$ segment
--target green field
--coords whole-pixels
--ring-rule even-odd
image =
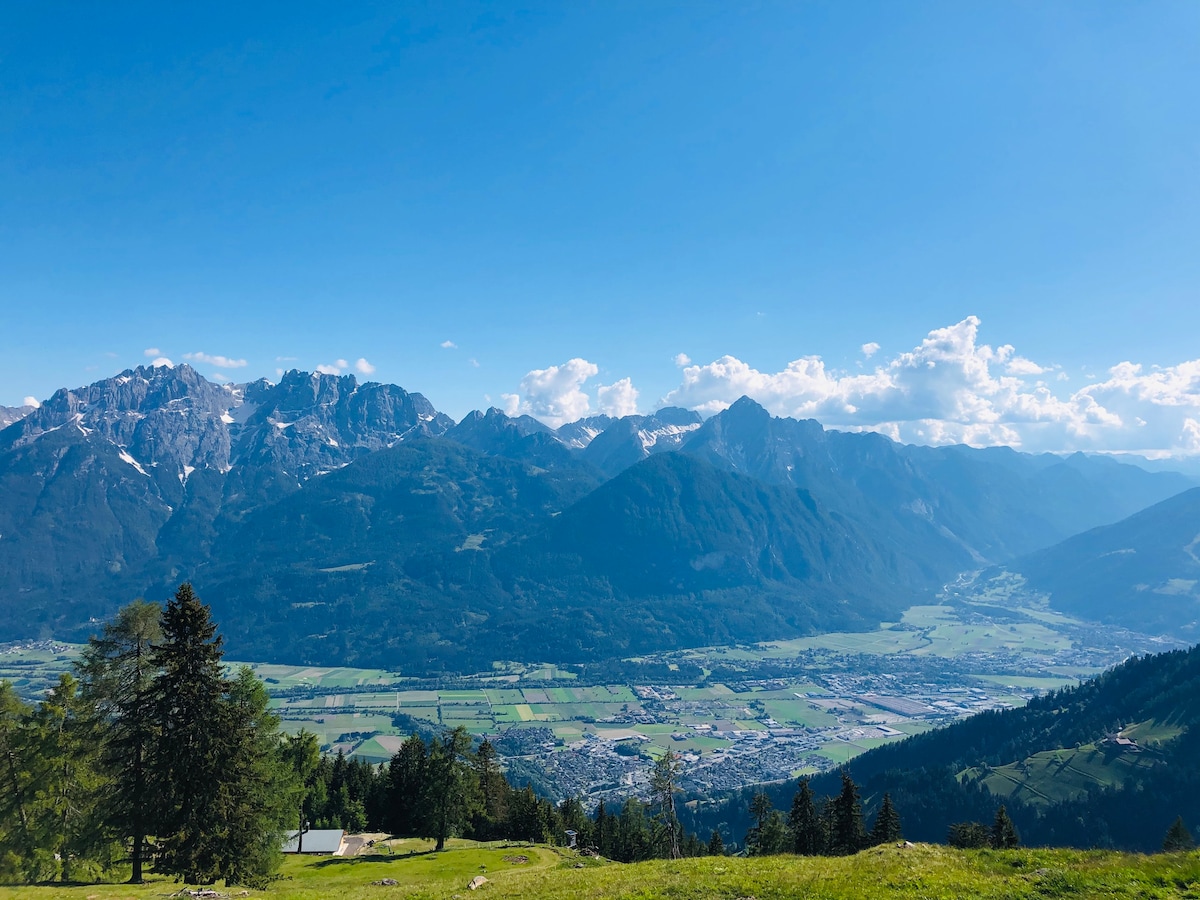
[[[828,900],[895,900],[978,898],[982,900],[1035,900],[1056,897],[1168,900],[1200,896],[1200,853],[1142,856],[1111,852],[1053,850],[959,851],[937,846],[879,847],[844,858],[807,858],[784,856],[753,858],[708,857],[686,860],[620,864],[576,857],[569,851],[550,848],[451,841],[445,853],[430,853],[426,842],[396,841],[394,853],[351,858],[293,857],[285,860],[281,880],[265,891],[221,890],[223,896],[294,900],[486,897],[544,900],[709,900],[810,898]],[[153,878],[146,885],[100,885],[0,887],[0,900],[156,900],[177,894],[180,884]],[[478,875],[488,880],[478,891],[468,891],[467,884]],[[529,861],[515,864],[503,859],[519,853]],[[397,883],[388,887],[377,884],[386,878]]]

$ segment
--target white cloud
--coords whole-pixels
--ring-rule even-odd
[[[469,358],[468,362],[471,366],[475,368],[479,368],[480,364],[477,359],[473,358]]]
[[[162,355],[160,350],[156,347],[152,347],[144,350],[143,352],[145,357],[150,358],[154,357],[158,357]]]
[[[277,356],[275,359],[276,362],[293,362],[298,360],[298,357],[290,356]]]
[[[878,342],[866,342],[861,347],[861,351],[863,356],[868,359],[875,355],[880,350],[881,346]]]
[[[505,403],[504,410],[509,415],[524,414],[531,415],[554,427],[576,420],[586,415],[591,407],[589,397],[580,389],[586,380],[598,374],[599,370],[595,364],[580,358],[573,358],[566,363],[528,372],[520,383],[519,393],[501,395]]]
[[[35,409],[40,408],[41,404],[36,397],[30,396],[26,396],[22,402],[22,406],[31,407]]]
[[[1044,374],[1050,370],[1041,366],[1028,359],[1018,356],[1014,356],[1007,363],[1005,369],[1007,374],[1020,377],[1025,376],[1035,376]]]
[[[151,362],[151,367],[161,367],[174,368],[174,363],[168,357],[158,357]]]
[[[349,363],[344,359],[336,359],[335,365],[340,369],[345,369],[349,367]]]
[[[457,344],[449,340],[445,340],[438,345],[443,349],[457,349]]]
[[[321,364],[315,367],[315,372],[319,374],[330,375],[336,376],[341,374],[343,366],[326,364]]]
[[[248,364],[246,359],[234,359],[220,355],[211,355],[197,350],[197,352],[183,354],[183,358],[192,362],[204,363],[222,368],[239,368],[244,367]]]
[[[1025,379],[1054,370],[1018,355],[1011,345],[992,346],[978,342],[980,321],[972,315],[955,325],[933,330],[917,347],[865,372],[849,373],[828,369],[819,356],[800,357],[778,372],[763,372],[732,356],[684,368],[682,383],[662,401],[712,414],[747,394],[776,414],[816,419],[833,428],[880,431],[898,440],[929,444],[966,443],[977,445],[1006,444],[1030,450],[1151,450],[1173,452],[1200,452],[1198,427],[1187,424],[1200,421],[1200,359],[1149,371],[1127,361],[1110,368],[1107,379],[1095,381],[1064,397],[1053,393],[1045,381]]]
[[[376,371],[376,367],[370,363],[364,358],[359,358],[355,364],[355,368],[360,374],[367,375],[371,375]]]
[[[676,367],[682,368],[691,365],[692,361],[690,357],[685,353],[680,352],[676,355],[673,360]]]
[[[638,411],[637,407],[638,391],[633,385],[630,378],[626,377],[608,386],[598,386],[596,390],[598,408],[600,412],[617,418],[629,415],[635,415]]]

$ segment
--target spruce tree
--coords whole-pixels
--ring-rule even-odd
[[[221,641],[208,609],[185,582],[167,604],[162,615],[163,642],[153,649],[152,664],[160,670],[153,684],[158,734],[151,766],[161,813],[153,827],[161,846],[155,869],[195,884],[212,884],[222,871],[221,852],[227,826],[222,820],[222,783],[227,774],[224,742],[230,721],[224,699],[227,688],[221,667]]]
[[[1167,853],[1188,851],[1195,848],[1195,842],[1192,835],[1184,823],[1182,816],[1178,816],[1167,832],[1163,844],[1163,851]]]
[[[997,811],[990,835],[990,844],[995,849],[1010,849],[1018,847],[1020,843],[1019,835],[1011,819],[1008,815],[1005,806],[1002,804]]]
[[[291,770],[294,789],[294,795],[291,801],[296,814],[293,820],[297,827],[298,852],[303,852],[303,836],[311,826],[311,812],[309,804],[314,791],[317,771],[320,761],[320,750],[316,735],[302,728],[298,733],[285,739],[284,756]]]
[[[877,845],[896,842],[902,839],[902,831],[899,816],[892,803],[889,793],[885,793],[870,836],[871,845]]]
[[[816,810],[813,793],[808,779],[801,778],[788,817],[788,828],[792,852],[801,855],[818,855],[824,851],[823,833],[820,820]]]
[[[479,793],[479,806],[472,829],[477,840],[491,840],[498,836],[506,811],[508,786],[497,763],[495,749],[491,742],[485,739],[481,742],[474,755],[472,761]]]
[[[830,849],[831,853],[844,855],[855,853],[865,845],[865,838],[861,802],[857,787],[847,772],[842,771],[842,790],[833,803],[831,827],[832,831]]]
[[[602,857],[611,858],[612,827],[605,803],[601,798],[596,813],[594,830],[596,838],[595,842],[597,851]]]
[[[721,856],[725,855],[725,848],[723,840],[719,830],[713,829],[710,839],[707,846],[707,853],[711,856]]]
[[[406,837],[415,836],[423,831],[423,822],[427,811],[425,797],[428,787],[428,753],[426,744],[420,736],[414,733],[403,742],[399,750],[393,755],[388,768],[388,790],[389,802],[387,828],[393,834]]]
[[[105,624],[101,634],[90,639],[77,667],[82,683],[82,695],[96,707],[98,714],[107,725],[101,746],[102,762],[112,781],[104,805],[104,824],[117,838],[128,841],[132,871],[129,883],[143,884],[143,867],[146,856],[146,838],[155,825],[151,814],[156,805],[149,771],[152,749],[158,741],[158,713],[153,690],[157,669],[152,660],[152,646],[161,640],[161,607],[140,599],[122,608],[111,622]]]
[[[749,855],[765,855],[765,848],[764,839],[768,837],[767,832],[768,820],[774,810],[769,796],[764,791],[757,791],[752,799],[750,806],[750,813],[754,823],[745,838],[746,849]]]

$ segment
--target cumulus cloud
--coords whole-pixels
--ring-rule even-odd
[[[211,355],[198,350],[197,352],[183,354],[184,359],[193,362],[203,363],[215,366],[221,368],[239,368],[244,367],[248,364],[246,359],[235,359],[221,355]]]
[[[544,369],[531,370],[522,378],[518,393],[502,394],[505,412],[510,415],[525,414],[533,416],[554,427],[579,419],[590,411],[590,399],[582,389],[584,382],[599,373],[598,366],[581,358],[574,358],[561,365],[554,365]]]
[[[22,400],[22,405],[26,407],[31,407],[35,409],[40,408],[41,404],[37,398],[33,396],[27,396]]]
[[[333,364],[324,363],[315,367],[314,371],[319,374],[332,375],[340,375],[349,368],[350,364],[346,359],[338,358]],[[356,365],[366,363],[366,359],[360,359]],[[360,368],[359,371],[364,371]]]
[[[161,367],[174,368],[174,362],[165,356],[160,356],[151,362],[151,367]]]
[[[473,358],[469,358],[468,362],[471,366],[475,368],[479,368],[480,364],[477,359]]]
[[[367,375],[371,375],[376,371],[376,367],[370,363],[364,358],[359,358],[355,364],[355,368],[360,374]]]
[[[876,342],[866,342],[861,347],[861,351],[863,356],[868,359],[875,355],[881,348],[880,344]]]
[[[158,357],[162,355],[160,349],[156,347],[152,347],[150,348],[146,348],[143,352],[145,357],[149,358]]]
[[[678,353],[674,358],[674,363],[677,367],[682,368],[691,365],[692,361],[690,357],[685,353]]]
[[[626,377],[610,385],[597,387],[596,391],[598,408],[601,413],[615,417],[620,417],[637,414],[637,405],[638,393],[630,378]]]
[[[662,401],[713,414],[746,394],[776,414],[815,419],[834,428],[881,431],[897,440],[929,444],[1011,445],[1029,450],[1104,450],[1200,452],[1200,360],[1147,370],[1132,362],[1122,362],[1074,393],[1059,396],[1039,376],[1053,369],[1018,355],[1012,345],[993,346],[979,342],[980,320],[972,315],[958,323],[931,331],[919,346],[867,371],[850,373],[829,369],[819,356],[800,357],[778,372],[763,372],[730,355],[707,364],[684,366],[682,383]]]
[[[457,349],[457,344],[449,340],[445,340],[438,345],[443,349]]]

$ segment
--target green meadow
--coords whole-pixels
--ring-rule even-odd
[[[280,872],[281,878],[264,891],[217,888],[222,895],[270,900],[392,900],[396,898],[529,898],[533,900],[714,900],[807,898],[829,900],[1026,900],[1061,897],[1157,900],[1200,897],[1200,853],[1146,856],[1100,851],[1039,850],[965,851],[927,845],[874,848],[846,858],[812,858],[781,856],[753,858],[706,857],[697,859],[621,864],[575,856],[572,851],[550,848],[452,841],[444,853],[431,853],[428,841],[396,841],[389,852],[350,858],[327,857],[287,858]],[[0,887],[0,900],[153,900],[174,895],[183,885],[154,879],[139,887],[121,884],[57,886]],[[467,889],[476,875],[488,879],[477,891]]]

